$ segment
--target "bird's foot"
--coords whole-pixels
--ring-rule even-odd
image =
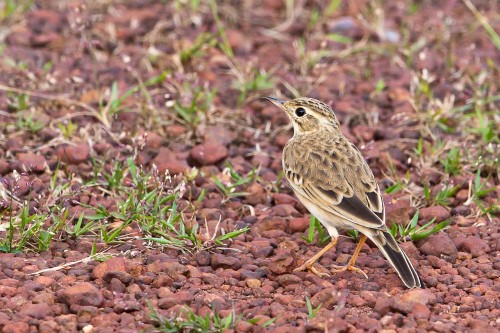
[[[322,278],[328,277],[331,276],[327,273],[327,269],[322,266],[318,264],[313,262],[311,263],[306,261],[304,264],[294,269],[294,272],[304,271],[308,271]]]
[[[331,273],[333,274],[348,271],[353,271],[362,275],[367,279],[368,279],[368,277],[366,273],[361,269],[354,266],[350,264],[346,264],[348,265],[342,266],[332,265],[333,270],[332,268]]]

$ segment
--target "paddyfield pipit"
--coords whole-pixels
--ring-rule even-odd
[[[358,255],[367,237],[377,246],[396,271],[407,288],[421,287],[421,281],[409,259],[389,232],[385,224],[385,210],[383,200],[377,183],[370,168],[356,146],[343,136],[338,120],[329,106],[315,99],[309,98],[300,98],[288,101],[284,101],[271,97],[265,97],[288,115],[293,125],[294,135],[285,146],[282,160],[284,172],[295,194],[304,205],[322,224],[328,231],[332,241],[327,246],[296,269],[296,271],[309,270],[318,275],[325,275],[312,266],[324,253],[336,245],[339,235],[339,231],[354,229],[361,233],[360,239],[352,257],[346,266],[336,268],[333,272],[351,270],[367,276],[362,270],[354,266]]]

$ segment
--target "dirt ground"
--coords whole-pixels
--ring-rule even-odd
[[[412,332],[498,332],[500,325],[500,284],[499,77],[500,20],[496,1],[263,0],[69,1],[6,0],[0,4],[0,332]],[[348,271],[323,278],[293,270],[329,241],[325,231],[310,220],[310,215],[293,195],[282,174],[281,151],[292,134],[286,115],[258,97],[271,95],[285,99],[303,96],[315,97],[331,105],[342,124],[343,133],[359,147],[383,189],[388,223],[420,274],[425,287],[408,291],[374,244],[365,244],[357,262],[369,279]],[[319,261],[325,268],[347,262],[356,245],[356,235],[348,234]]]

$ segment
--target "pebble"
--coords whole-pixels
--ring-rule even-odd
[[[26,315],[36,319],[42,319],[49,316],[53,316],[55,314],[54,313],[51,307],[46,304],[27,304],[22,307],[22,308],[19,313],[23,315]]]
[[[189,170],[189,166],[186,160],[181,158],[176,154],[172,152],[169,148],[161,147],[158,152],[158,153],[151,163],[157,166],[159,174],[164,174],[168,170],[170,174],[174,175],[175,174],[183,173]]]
[[[289,223],[289,227],[290,233],[301,232],[303,232],[309,228],[310,223],[310,219],[304,218],[299,218],[301,217],[297,218],[294,218],[290,219]]]
[[[394,301],[391,307],[395,310],[406,314],[411,312],[415,304],[419,303],[425,306],[428,304],[433,304],[436,300],[436,295],[428,289],[412,289],[394,297]]]
[[[86,144],[78,144],[76,145],[72,145],[62,146],[57,149],[57,155],[61,161],[65,162],[69,164],[79,164],[87,161],[89,157],[89,146]]]
[[[200,165],[212,165],[224,159],[228,156],[228,149],[221,145],[209,142],[202,144],[196,146],[192,149],[190,154],[194,161]]]
[[[461,245],[460,249],[462,249],[470,253],[474,257],[478,257],[485,254],[490,252],[490,248],[487,242],[484,240],[480,238],[474,237],[468,237]]]
[[[23,322],[8,322],[4,324],[2,331],[2,333],[29,333],[30,331],[30,327],[27,323]]]
[[[450,262],[453,262],[457,259],[458,251],[454,243],[446,233],[441,232],[436,234],[435,234],[428,237],[421,242],[423,244],[419,246],[421,252],[427,255],[431,255],[442,258]]]
[[[227,269],[230,268],[236,270],[240,268],[241,264],[240,260],[236,257],[224,255],[222,254],[214,253],[211,257],[211,265],[214,269],[221,268]]]
[[[99,307],[104,301],[104,298],[102,294],[94,285],[90,283],[84,282],[85,283],[80,283],[74,286],[68,287],[58,292],[58,297],[60,301],[65,303],[69,305],[77,304],[78,305],[87,305]]]
[[[419,219],[425,221],[429,221],[433,219],[434,217],[436,223],[441,222],[447,219],[451,216],[450,212],[445,208],[441,206],[431,206],[429,207],[425,207],[420,209],[419,214]]]
[[[19,164],[19,170],[24,171],[43,172],[45,169],[46,164],[46,160],[44,156],[31,153],[19,153],[17,156]]]

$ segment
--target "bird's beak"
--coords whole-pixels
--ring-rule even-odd
[[[281,100],[280,99],[268,96],[264,97],[263,98],[269,101],[281,109],[284,109],[284,105],[285,101]]]

